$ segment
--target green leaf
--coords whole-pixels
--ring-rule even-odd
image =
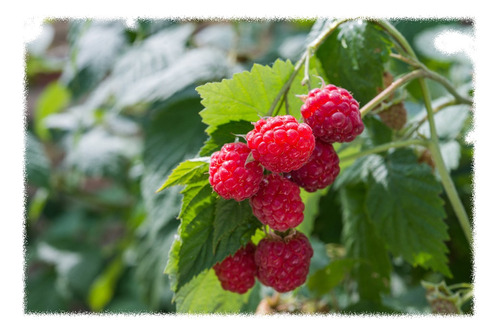
[[[199,180],[207,176],[208,170],[209,158],[198,158],[196,159],[192,159],[182,162],[179,166],[174,169],[165,182],[158,190],[156,190],[157,193],[166,188],[176,185],[185,185],[191,182]]]
[[[366,148],[374,147],[393,141],[393,131],[386,125],[378,119],[372,116],[368,116],[363,119],[365,129],[360,136],[363,142],[361,147]]]
[[[382,82],[384,67],[384,63],[389,60],[390,47],[390,43],[383,32],[374,25],[365,21],[358,20],[344,23],[330,35],[318,49],[316,55],[321,62],[330,82],[340,86],[350,91],[354,97],[361,105],[366,103],[377,94],[377,87],[382,87]]]
[[[315,219],[313,227],[312,235],[315,236],[324,243],[333,243],[340,244],[340,238],[342,227],[342,210],[340,203],[338,191],[334,190],[334,186],[330,186],[325,195],[320,198],[319,205],[319,211]]]
[[[215,264],[236,251],[250,240],[255,231],[261,224],[254,218],[247,202],[239,203],[218,198],[211,188],[207,178],[195,183],[189,183],[183,191],[183,203],[180,215],[181,222],[178,232],[178,237],[172,247],[169,257],[169,261],[165,272],[170,275],[172,282],[172,290],[177,293],[180,288],[204,270],[210,268]]]
[[[67,88],[57,82],[51,82],[44,90],[37,101],[34,112],[34,126],[35,132],[40,139],[45,140],[49,139],[50,134],[44,123],[46,117],[60,111],[67,106],[72,96]]]
[[[252,222],[249,222],[254,219],[251,207],[248,201],[238,202],[231,200],[221,200],[217,200],[214,223],[214,232],[213,251],[215,252],[219,244],[239,227]]]
[[[175,300],[177,313],[203,314],[216,313],[220,314],[229,313],[238,313],[244,309],[255,287],[251,289],[242,295],[222,289],[220,283],[213,270],[206,270],[190,282],[182,287],[176,296]]]
[[[370,219],[366,205],[367,196],[366,193],[366,188],[362,183],[357,185],[342,188],[340,192],[344,224],[342,232],[342,239],[346,249],[346,254],[349,258],[360,259],[353,269],[353,276],[358,283],[358,291],[361,298],[374,301],[380,301],[380,293],[384,292],[388,292],[391,268],[390,261],[384,240]]]
[[[353,163],[346,168],[342,169],[333,186],[336,190],[338,190],[350,184],[355,184],[359,182],[367,182],[369,176],[372,170],[374,169],[382,163],[383,159],[380,155],[375,154],[371,154],[362,157],[358,159]],[[342,158],[339,156],[340,160]]]
[[[202,103],[205,108],[200,114],[204,123],[208,125],[206,131],[209,137],[201,154],[206,155],[214,151],[225,143],[234,141],[234,135],[244,135],[253,128],[252,123],[269,114],[271,106],[294,71],[294,67],[290,60],[284,61],[277,59],[272,66],[254,65],[251,70],[235,74],[231,79],[225,79],[220,82],[212,82],[196,88],[202,99]],[[280,103],[284,100],[279,101],[274,110],[274,114],[283,114],[287,111],[296,118],[300,119],[300,107],[303,102],[297,95],[307,94],[307,87],[301,84],[301,79],[304,75],[303,67],[298,73],[290,87],[286,98],[288,103]],[[320,79],[314,76],[321,72],[321,64],[312,56],[310,70],[312,85],[319,87]]]
[[[440,196],[442,189],[440,184],[433,175],[430,168],[426,165],[417,163],[416,158],[412,151],[408,149],[401,149],[390,153],[381,165],[371,172],[372,177],[367,190],[367,211],[378,231],[383,236],[390,250],[396,255],[402,255],[404,259],[414,266],[418,265],[427,268],[440,272],[447,276],[451,276],[447,263],[447,248],[444,242],[449,239],[445,221],[444,201]]]
[[[210,135],[215,131],[218,126],[233,121],[240,121],[255,122],[261,117],[266,115],[273,101],[294,70],[293,64],[289,61],[285,62],[281,60],[277,60],[272,67],[255,64],[250,71],[245,71],[234,75],[232,79],[225,79],[220,82],[208,83],[202,86],[197,87],[198,92],[202,98],[202,103],[205,108],[200,114],[204,123],[208,125],[206,132]]]
[[[343,258],[331,262],[325,267],[317,271],[309,277],[307,282],[307,286],[309,290],[319,296],[326,294],[331,290],[341,283],[352,268],[356,262],[356,260],[351,258]]]

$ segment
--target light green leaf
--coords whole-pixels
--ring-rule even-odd
[[[208,170],[209,158],[199,158],[195,159],[192,159],[182,162],[179,166],[174,169],[165,182],[158,190],[156,190],[157,193],[166,188],[176,185],[185,185],[191,182],[208,176]]]
[[[219,281],[213,270],[206,270],[180,289],[175,298],[177,313],[203,314],[216,313],[238,313],[243,310],[248,302],[254,288],[251,289],[242,295],[222,289]]]
[[[49,139],[50,134],[44,122],[46,117],[52,114],[57,113],[67,106],[71,99],[71,95],[68,89],[67,89],[62,85],[57,82],[51,82],[44,90],[37,101],[34,112],[34,124],[35,132],[40,139],[45,140]]]
[[[396,255],[402,255],[404,259],[414,266],[420,266],[440,272],[447,276],[451,276],[447,263],[447,248],[444,242],[449,239],[445,219],[444,202],[440,195],[442,189],[440,184],[433,175],[430,168],[426,165],[416,163],[416,158],[411,150],[404,149],[391,152],[382,164],[372,171],[372,177],[367,190],[367,211],[377,230],[383,237],[392,253]]]
[[[198,92],[202,98],[202,103],[205,108],[200,114],[204,123],[208,125],[207,132],[210,136],[215,131],[218,126],[233,121],[242,121],[255,122],[261,117],[266,115],[272,103],[277,95],[292,73],[294,68],[293,64],[289,61],[285,62],[281,60],[277,60],[272,67],[255,64],[250,71],[235,74],[232,79],[225,79],[220,82],[208,83],[202,86],[197,87]]]

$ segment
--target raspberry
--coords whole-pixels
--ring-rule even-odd
[[[216,275],[221,283],[222,288],[229,291],[243,294],[253,286],[255,282],[255,277],[257,274],[257,268],[254,257],[256,246],[250,241],[246,246],[239,249],[234,255],[226,257],[223,261],[218,263],[213,266]]]
[[[263,177],[263,168],[257,161],[253,161],[246,163],[250,150],[245,143],[230,143],[223,145],[220,151],[214,152],[211,157],[209,169],[209,181],[215,192],[225,199],[232,199],[239,201],[249,198],[255,194],[258,190]]]
[[[393,105],[387,109],[380,112],[378,114],[383,123],[389,127],[395,130],[401,130],[407,122],[407,111],[405,107],[403,101]]]
[[[280,292],[285,292],[290,291],[302,285],[306,280],[309,269],[310,261],[313,254],[313,250],[309,241],[305,235],[293,229],[293,233],[284,238],[273,236],[267,237],[261,240],[257,246],[255,254],[255,259],[258,269],[257,277],[262,284],[269,286]]]
[[[342,88],[329,84],[320,89],[319,87],[311,90],[305,99],[301,109],[301,113],[305,121],[312,129],[315,136],[320,139],[328,143],[339,142],[349,142],[364,131],[364,127],[359,110],[359,104],[348,91]]]
[[[258,193],[249,200],[254,214],[263,224],[268,225],[273,229],[279,231],[286,231],[287,229],[296,227],[303,221],[304,217],[303,212],[305,207],[300,196],[300,189],[298,185],[277,174],[269,174],[264,177]]]
[[[255,128],[246,135],[246,139],[254,159],[258,161],[268,170],[276,173],[287,172],[302,167],[308,160],[314,148],[315,140],[311,128],[306,124],[300,123],[291,115],[279,116],[261,119],[254,124]]]
[[[290,179],[308,192],[313,192],[319,189],[322,189],[333,183],[340,171],[339,162],[339,158],[334,149],[332,144],[326,143],[320,140],[316,140],[316,145],[310,160],[304,166],[299,169],[289,173]]]

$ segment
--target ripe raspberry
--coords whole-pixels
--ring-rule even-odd
[[[290,179],[308,192],[313,192],[319,189],[322,189],[333,183],[340,171],[339,162],[339,158],[334,149],[332,144],[326,143],[320,140],[316,140],[316,145],[312,155],[308,163],[299,169],[289,173]]]
[[[269,174],[264,177],[258,193],[249,200],[254,214],[263,224],[268,225],[273,229],[279,231],[286,231],[287,229],[296,227],[303,221],[304,217],[303,212],[305,207],[300,196],[300,189],[298,185],[277,174]]]
[[[310,91],[306,98],[304,103],[301,108],[301,113],[306,123],[310,125],[316,137],[328,143],[339,142],[349,142],[364,131],[364,127],[359,110],[359,104],[348,91],[342,88],[330,84],[321,88],[316,88]]]
[[[209,181],[214,190],[225,199],[233,199],[237,201],[241,201],[254,195],[258,190],[263,177],[263,168],[257,161],[253,161],[246,163],[250,150],[245,143],[228,143],[223,146],[220,151],[214,152],[211,157],[209,169]]]
[[[253,286],[255,282],[255,277],[257,274],[257,268],[254,257],[256,246],[250,242],[246,246],[239,249],[234,255],[226,257],[223,261],[218,263],[213,266],[216,275],[221,283],[222,289],[242,294],[243,294]]]
[[[383,123],[389,127],[395,130],[401,130],[407,122],[407,111],[405,107],[403,101],[393,105],[387,109],[380,112],[378,114]]]
[[[246,135],[246,139],[254,159],[258,161],[268,170],[276,173],[287,172],[302,167],[308,160],[314,148],[315,140],[311,129],[307,124],[299,123],[292,115],[285,115],[261,119],[254,124],[255,128]]]
[[[261,283],[274,289],[279,292],[285,292],[293,290],[303,284],[306,280],[309,269],[310,260],[313,255],[313,250],[309,241],[305,235],[298,231],[294,230],[292,234],[284,238],[276,236],[267,237],[261,240],[257,246],[255,254],[255,259],[258,269],[257,276]]]

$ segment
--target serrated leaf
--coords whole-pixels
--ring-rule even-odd
[[[382,164],[372,171],[367,191],[367,211],[378,231],[383,236],[390,250],[396,255],[402,255],[404,259],[414,266],[418,265],[427,268],[440,272],[451,277],[447,264],[447,249],[445,242],[449,238],[445,221],[444,201],[439,197],[442,190],[440,183],[436,180],[428,166],[417,163],[416,158],[411,150],[403,149],[390,153]]]
[[[342,232],[342,239],[346,249],[346,255],[350,258],[360,259],[353,269],[353,276],[358,283],[358,291],[362,299],[366,299],[376,301],[380,301],[380,293],[388,291],[391,269],[391,265],[385,243],[385,241],[379,233],[368,215],[366,204],[366,187],[362,184],[358,184],[353,186],[345,187],[340,190],[340,195],[343,212],[343,216],[344,224]]]
[[[194,183],[189,183],[183,191],[183,203],[180,215],[181,222],[178,232],[178,237],[170,253],[166,273],[170,275],[173,282],[172,290],[176,292],[202,271],[209,268],[229,255],[234,253],[243,245],[249,241],[260,223],[251,217],[251,210],[247,209],[244,203],[234,203],[217,197],[207,179]]]
[[[241,295],[222,289],[220,283],[213,270],[206,270],[200,274],[190,282],[182,287],[176,295],[175,301],[177,313],[204,314],[215,313],[219,314],[230,313],[238,313],[243,310],[245,306],[248,302],[254,288]]]
[[[390,47],[391,44],[382,31],[369,22],[359,20],[344,23],[337,28],[323,43],[318,49],[316,55],[321,62],[330,82],[346,89],[351,92],[356,100],[362,104],[366,103],[377,94],[377,87],[382,87],[382,79],[384,68],[384,63],[389,59]]]
[[[250,71],[246,71],[236,74],[230,79],[225,79],[220,82],[208,83],[202,86],[197,87],[198,92],[202,98],[202,103],[205,108],[200,114],[204,123],[208,125],[207,132],[210,136],[217,127],[231,121],[244,121],[253,122],[257,121],[260,117],[265,116],[278,93],[289,78],[294,69],[293,64],[289,61],[285,62],[281,60],[277,60],[272,67],[255,64]]]
[[[204,158],[192,159],[182,162],[179,166],[174,169],[165,182],[158,190],[156,190],[157,193],[166,188],[176,185],[185,185],[189,183],[198,181],[202,178],[208,176],[208,169],[209,159],[205,157]]]
[[[222,199],[217,202],[215,211],[216,213],[214,221],[214,234],[213,249],[214,253],[222,239],[232,233],[241,225],[247,224],[253,216],[251,208],[248,201],[238,202],[231,200],[222,200]]]
[[[198,97],[178,100],[153,111],[152,115],[144,127],[143,131],[145,135],[143,155],[143,168],[141,182],[141,195],[147,215],[146,221],[141,224],[137,252],[137,267],[136,272],[137,280],[151,282],[139,287],[140,293],[150,308],[155,309],[162,307],[171,309],[170,299],[172,298],[172,292],[169,287],[170,283],[166,276],[157,274],[164,270],[179,222],[177,217],[181,208],[181,201],[180,186],[174,186],[166,189],[159,193],[154,193],[179,164],[189,158],[194,157],[202,145],[205,138],[203,131],[204,127],[199,120],[199,114],[200,106]]]

